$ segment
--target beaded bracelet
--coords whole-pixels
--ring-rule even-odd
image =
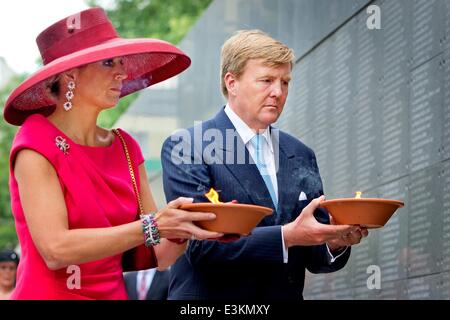
[[[151,214],[144,215],[140,215],[140,218],[142,222],[142,230],[143,228],[145,246],[149,247],[154,246],[160,243],[160,241],[161,241],[157,223],[155,218],[155,214],[153,213],[149,213]]]

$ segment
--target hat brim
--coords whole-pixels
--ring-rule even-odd
[[[62,72],[94,62],[119,56],[123,57],[125,70],[128,76],[122,83],[122,89],[120,97],[122,97],[177,75],[189,67],[191,61],[189,57],[172,44],[156,39],[131,39],[115,38],[98,45],[84,49],[57,59],[46,65],[22,82],[10,95],[5,105],[4,117],[7,122],[14,125],[21,125],[30,114],[40,113],[46,116],[54,111],[56,102],[49,89],[51,79]]]

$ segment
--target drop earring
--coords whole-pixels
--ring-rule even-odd
[[[65,96],[67,100],[64,104],[63,106],[65,110],[65,111],[69,111],[73,106],[71,100],[73,99],[74,95],[73,91],[75,88],[75,82],[73,81],[69,81],[67,85],[68,90],[65,95]]]

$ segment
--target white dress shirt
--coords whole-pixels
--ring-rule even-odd
[[[156,270],[155,268],[151,268],[153,269],[141,270],[137,273],[136,284],[136,290],[138,298],[138,299],[142,298],[145,299],[145,297],[144,297],[140,297],[140,294],[144,294],[144,292],[146,297],[147,293],[153,280]],[[143,293],[142,291],[141,293],[142,288],[145,288]]]
[[[263,161],[265,164],[273,186],[275,193],[278,198],[278,189],[274,153],[272,140],[270,136],[270,130],[265,129],[263,132],[258,132],[265,138],[261,140],[263,144],[261,147],[263,152]],[[249,142],[256,134],[227,104],[225,108],[225,112],[236,129],[237,132],[243,141],[253,159],[256,159],[256,151],[253,144]]]
[[[224,111],[232,123],[248,150],[253,159],[256,159],[256,151],[252,143],[249,143],[252,138],[256,135],[256,132],[251,129],[232,109],[228,104],[225,107]],[[275,193],[278,198],[278,188],[276,172],[275,159],[272,140],[270,136],[270,130],[265,129],[261,134],[264,138],[262,140],[264,144],[263,147],[263,156]],[[288,251],[285,245],[283,233],[281,228],[281,236],[283,252],[283,259],[284,263],[288,263]],[[345,250],[335,257],[332,254],[327,244],[327,250],[331,258],[331,262],[333,262],[347,250],[347,246]]]

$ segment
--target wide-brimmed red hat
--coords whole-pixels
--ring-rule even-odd
[[[43,60],[44,66],[28,78],[15,89],[8,98],[4,110],[4,119],[12,125],[21,125],[28,116],[35,113],[40,113],[46,116],[54,111],[56,104],[55,98],[48,89],[54,76],[70,69],[94,62],[121,56],[128,76],[122,83],[121,97],[167,79],[185,70],[190,64],[190,58],[178,48],[167,42],[155,39],[124,39],[119,36],[102,8],[91,8],[61,20],[41,32],[36,40]]]

